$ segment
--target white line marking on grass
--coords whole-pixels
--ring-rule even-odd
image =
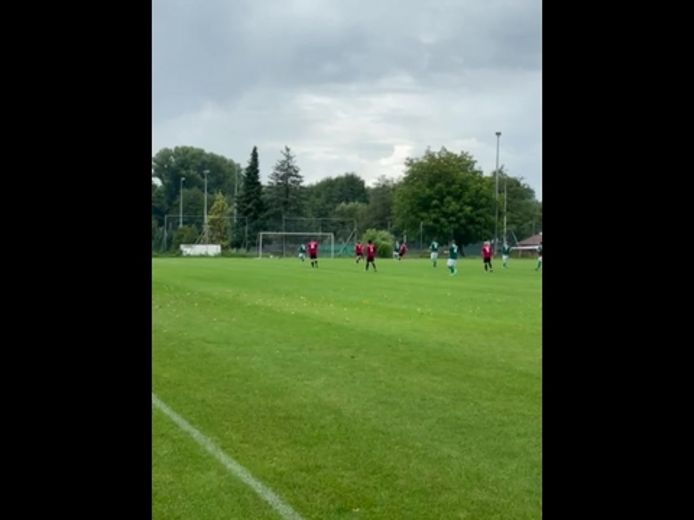
[[[304,519],[270,489],[252,476],[250,472],[240,464],[227,455],[208,438],[170,408],[155,395],[152,392],[152,403],[182,429],[193,437],[193,439],[218,460],[226,467],[228,471],[245,483],[253,490],[286,520],[302,520]]]

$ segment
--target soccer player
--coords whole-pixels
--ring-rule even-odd
[[[538,255],[538,263],[536,268],[536,272],[537,271],[541,270],[542,266],[542,241],[541,241],[537,249]]]
[[[508,246],[507,242],[503,242],[502,253],[502,257],[503,267],[504,269],[508,269],[508,261],[511,250],[511,246]]]
[[[485,271],[493,272],[492,264],[493,250],[491,245],[489,241],[485,241],[481,250],[481,254],[483,259]]]
[[[311,263],[311,266],[317,268],[318,266],[318,243],[313,238],[308,245],[308,250]]]
[[[363,258],[363,244],[359,241],[355,244],[355,249],[356,263],[359,263]]]
[[[447,265],[450,272],[450,276],[454,276],[458,274],[457,267],[457,261],[459,250],[455,240],[453,238],[449,247],[449,254],[447,262]]]
[[[298,250],[298,255],[299,259],[303,262],[305,261],[306,249],[305,243],[304,245],[303,243],[299,245]]]
[[[367,254],[366,263],[366,271],[370,270],[369,269],[369,264],[373,265],[374,272],[377,272],[375,262],[376,249],[376,245],[371,241],[373,240],[368,240],[366,248],[366,256]]]
[[[434,239],[430,245],[430,258],[433,264],[433,268],[437,266],[438,252],[439,246],[438,242]]]
[[[398,260],[401,260],[406,254],[408,250],[406,243],[403,240],[403,242],[400,246]]]

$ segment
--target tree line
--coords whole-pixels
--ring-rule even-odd
[[[402,179],[391,179],[381,176],[371,188],[353,171],[305,185],[295,156],[286,145],[264,186],[260,180],[258,149],[254,147],[245,168],[231,159],[195,147],[181,146],[161,149],[152,159],[152,250],[177,250],[180,243],[196,243],[204,229],[205,180],[207,184],[207,213],[209,240],[226,248],[255,248],[259,231],[320,231],[335,232],[336,240],[353,240],[363,237],[368,230],[385,231],[416,246],[420,240],[446,242],[453,237],[459,244],[466,245],[493,238],[495,226],[495,171],[486,177],[468,152],[454,153],[443,147],[438,151],[427,150],[421,157],[406,158]],[[509,243],[513,237],[521,240],[542,229],[542,203],[536,200],[534,191],[521,178],[512,177],[501,167],[499,171],[499,238],[503,239],[501,221],[505,208]]]

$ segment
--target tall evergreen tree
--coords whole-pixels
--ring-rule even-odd
[[[263,224],[262,219],[264,212],[264,204],[262,198],[262,187],[259,176],[259,166],[257,146],[254,145],[248,165],[245,170],[245,174],[242,193],[239,198],[239,211],[241,216],[245,217],[249,232],[249,245],[256,243],[258,233]]]
[[[292,154],[289,148],[285,146],[282,152],[282,157],[276,164],[273,171],[270,176],[268,190],[268,216],[273,222],[272,226],[278,226],[281,222],[283,216],[293,216],[302,214],[302,192],[301,187],[303,178]]]

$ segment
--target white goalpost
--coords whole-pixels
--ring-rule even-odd
[[[298,254],[296,249],[300,243],[306,243],[312,239],[318,239],[319,243],[322,242],[319,237],[325,237],[329,239],[330,245],[330,258],[334,258],[334,233],[322,232],[271,232],[268,231],[259,233],[258,248],[258,258],[263,258],[263,243],[265,239],[266,247],[270,241],[271,243],[273,238],[283,238],[281,249],[275,247],[274,252],[279,256],[294,256]],[[289,237],[293,239],[290,246],[292,248],[288,255],[286,249],[286,238]],[[319,246],[319,256],[321,253],[320,244]],[[266,252],[269,256],[270,251]]]

